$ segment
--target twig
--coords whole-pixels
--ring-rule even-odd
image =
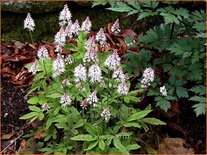
[[[23,134],[23,131],[15,140],[14,139],[12,143],[11,143],[0,152],[2,153],[6,150],[12,145],[13,145],[14,141],[15,143],[17,139],[18,140]]]

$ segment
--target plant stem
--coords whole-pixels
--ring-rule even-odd
[[[34,42],[31,31],[29,31],[30,37],[33,44],[34,44]]]

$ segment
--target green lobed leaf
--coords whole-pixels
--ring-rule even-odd
[[[97,137],[87,134],[82,134],[75,136],[69,139],[76,141],[92,141],[97,140]]]
[[[152,110],[142,110],[144,111],[137,112],[131,115],[131,116],[126,120],[130,122],[131,121],[137,120],[142,118],[149,114]]]
[[[154,118],[144,118],[140,121],[142,121],[149,124],[154,125],[166,125],[166,123],[158,119]]]
[[[120,153],[129,154],[129,151],[128,153],[127,148],[122,145],[120,141],[117,137],[114,137],[113,142],[115,147],[120,151],[122,152]]]

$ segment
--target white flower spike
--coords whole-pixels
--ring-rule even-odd
[[[30,13],[28,13],[26,19],[24,21],[24,29],[28,29],[30,31],[34,31],[35,25],[34,21],[31,16]]]
[[[75,68],[74,72],[75,80],[76,83],[82,82],[85,82],[87,77],[86,72],[86,68],[81,64],[80,64]]]
[[[54,78],[61,75],[65,70],[65,65],[63,59],[62,59],[60,54],[58,52],[56,60],[53,61],[53,69],[52,67],[53,72],[53,76]]]
[[[110,70],[115,70],[119,65],[120,67],[120,62],[121,58],[119,56],[117,52],[117,50],[114,50],[113,54],[109,56],[108,56],[104,63],[106,67],[107,66]]]
[[[101,69],[97,64],[93,64],[93,65],[89,67],[88,76],[90,79],[90,83],[101,82],[102,78],[102,73]]]
[[[83,31],[89,32],[91,30],[92,24],[89,18],[90,17],[86,17],[85,21],[83,21],[81,28],[82,32]]]
[[[67,22],[69,22],[72,16],[67,4],[65,4],[63,10],[60,12],[59,17],[59,25],[62,26],[67,24]]]
[[[117,34],[121,32],[119,23],[119,19],[117,19],[114,23],[111,28],[111,31],[115,34]]]
[[[39,59],[44,59],[49,57],[48,51],[46,47],[45,46],[41,46],[38,50],[37,55]]]

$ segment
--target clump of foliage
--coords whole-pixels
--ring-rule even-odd
[[[150,104],[144,109],[135,109],[133,105],[141,102],[141,98],[137,97],[137,93],[142,93],[143,89],[130,90],[130,83],[127,76],[122,70],[121,60],[116,50],[112,50],[100,53],[98,52],[99,46],[105,46],[106,39],[103,28],[97,34],[95,38],[91,37],[87,38],[87,33],[90,31],[91,23],[88,16],[80,28],[77,19],[72,25],[71,15],[66,5],[60,15],[59,20],[60,30],[55,37],[55,42],[56,50],[55,59],[51,59],[51,53],[49,53],[47,48],[43,46],[38,49],[38,60],[27,66],[30,72],[34,73],[34,79],[33,84],[29,93],[30,97],[28,101],[30,112],[20,118],[31,121],[29,122],[40,121],[41,125],[38,129],[39,139],[45,140],[40,151],[44,153],[66,154],[70,153],[121,153],[128,154],[140,148],[139,141],[139,134],[149,131],[149,125],[165,125],[165,123],[155,118],[146,116],[152,111]],[[33,31],[35,25],[29,14],[28,20],[25,20],[25,26],[29,31]],[[116,34],[120,32],[118,20],[112,27],[112,32]],[[35,131],[28,135],[32,141],[35,134]],[[32,22],[32,30],[30,25]]]
[[[180,6],[179,2],[149,2],[143,1],[139,2],[133,1],[127,2],[110,2],[110,8],[106,8],[109,10],[128,13],[128,15],[137,14],[138,16],[137,20],[142,20],[155,17],[159,21],[155,26],[144,33],[139,35],[137,43],[133,43],[134,39],[132,38],[126,38],[126,42],[133,44],[129,48],[129,52],[122,57],[130,59],[125,64],[124,70],[127,70],[132,76],[143,71],[146,67],[150,66],[155,69],[156,75],[156,79],[146,92],[148,96],[153,96],[156,106],[166,111],[170,109],[171,105],[180,99],[186,99],[194,102],[193,108],[197,116],[205,114],[206,110],[205,83],[206,76],[205,71],[205,60],[206,54],[205,50],[206,34],[206,14],[204,10],[197,10],[191,11]],[[165,85],[168,91],[168,96],[160,96],[159,87],[163,85]],[[94,6],[99,5],[105,5],[109,3],[105,2],[94,2]],[[135,46],[139,46],[140,50],[138,53],[131,51]],[[137,85],[139,88],[140,84]]]

